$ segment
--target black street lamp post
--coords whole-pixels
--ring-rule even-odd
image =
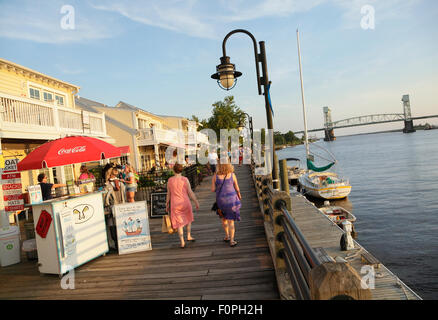
[[[256,67],[258,91],[260,95],[265,95],[265,105],[269,135],[271,142],[273,156],[272,159],[272,169],[273,167],[272,178],[274,190],[279,188],[279,183],[278,166],[273,136],[273,122],[271,109],[268,92],[269,88],[269,82],[267,68],[265,46],[265,41],[259,41],[260,53],[258,52],[256,39],[251,33],[243,29],[237,29],[228,33],[224,38],[222,46],[223,56],[220,58],[221,64],[216,67],[216,73],[210,77],[217,80],[220,87],[225,90],[231,90],[236,84],[237,78],[243,74],[235,70],[235,65],[230,62],[230,58],[226,54],[226,47],[225,49],[226,42],[230,36],[236,33],[246,33],[253,41]],[[259,64],[261,62],[262,73],[262,77],[260,77]],[[263,94],[261,89],[262,85],[264,89]],[[250,125],[252,128],[252,120]]]

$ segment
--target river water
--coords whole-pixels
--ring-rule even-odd
[[[338,137],[337,141],[331,142],[318,141],[317,143],[331,152],[339,162],[333,170],[348,178],[353,187],[348,199],[330,202],[340,205],[353,212],[356,217],[355,228],[358,233],[357,241],[375,256],[423,299],[438,299],[438,129],[407,134],[398,132]],[[301,166],[305,165],[305,152],[304,145],[277,151],[278,158],[296,157],[301,159]],[[328,162],[316,156],[315,161],[320,167]],[[311,151],[323,155],[323,150],[311,146]],[[324,158],[331,159],[326,154]]]

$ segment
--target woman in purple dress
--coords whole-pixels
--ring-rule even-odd
[[[216,200],[218,208],[217,214],[220,216],[225,233],[224,242],[230,242],[230,246],[233,247],[237,245],[237,241],[235,241],[235,221],[240,221],[241,195],[236,176],[234,173],[234,167],[230,164],[226,164],[218,163],[217,166],[216,173],[213,177],[212,182],[212,191],[216,193]]]

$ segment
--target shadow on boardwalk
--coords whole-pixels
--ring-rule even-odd
[[[201,205],[200,211],[195,212],[195,220],[192,226],[192,233],[197,242],[187,244],[187,249],[180,249],[178,235],[161,234],[161,219],[150,219],[150,226],[153,251],[122,255],[112,253],[94,260],[74,270],[75,290],[62,290],[60,278],[56,275],[40,274],[35,262],[25,261],[16,265],[0,268],[0,299],[160,299],[190,299],[194,300],[205,299],[279,299],[273,265],[265,235],[263,221],[248,166],[235,167],[242,195],[241,222],[236,223],[236,239],[239,245],[233,248],[223,241],[224,235],[219,218],[209,210],[215,200],[215,194],[211,192],[211,177],[205,179],[195,192]]]

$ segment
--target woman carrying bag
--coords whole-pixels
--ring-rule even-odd
[[[212,191],[216,193],[216,200],[217,208],[216,212],[222,220],[222,224],[225,234],[224,242],[230,242],[230,246],[233,247],[237,245],[237,241],[235,241],[235,221],[240,221],[241,195],[236,176],[234,173],[234,167],[228,163],[224,164],[219,162],[217,166],[217,171],[212,180]]]
[[[178,234],[181,242],[181,248],[185,248],[185,245],[183,228],[187,225],[187,241],[192,242],[196,240],[191,235],[191,224],[194,220],[191,202],[190,199],[194,201],[197,211],[199,208],[199,204],[195,195],[191,189],[189,180],[181,175],[183,168],[182,164],[176,163],[173,168],[175,175],[168,180],[167,187],[166,208],[166,212],[170,212],[170,216],[172,227],[178,230]]]

